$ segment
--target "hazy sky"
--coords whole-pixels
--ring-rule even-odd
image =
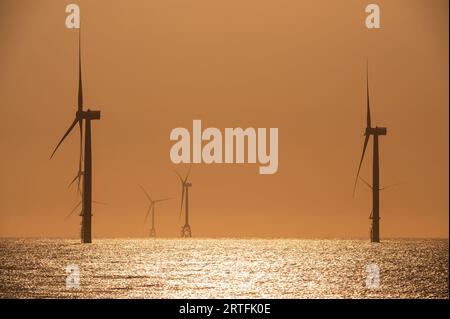
[[[187,166],[171,164],[169,133],[175,127],[191,128],[193,119],[201,119],[204,127],[277,127],[279,131],[279,169],[275,175],[260,175],[256,164],[192,165],[190,196],[191,224],[194,237],[222,236],[295,237],[369,237],[371,192],[363,183],[359,185],[354,199],[352,189],[364,137],[365,119],[365,62],[369,58],[373,125],[387,126],[388,134],[380,139],[381,186],[396,185],[381,192],[381,237],[448,237],[449,210],[448,101],[448,1],[377,1],[381,8],[381,30],[368,30],[364,26],[366,1],[228,0],[204,0],[94,1],[73,1],[81,6],[83,73],[85,106],[102,111],[102,120],[93,122],[93,198],[108,204],[93,206],[93,237],[142,237],[148,234],[149,225],[143,222],[148,203],[137,184],[142,184],[154,198],[173,197],[172,201],[160,204],[156,210],[157,233],[161,236],[178,236],[182,222],[179,218],[180,187],[174,168],[185,174]],[[78,32],[65,27],[65,7],[70,1],[46,1],[0,0],[0,170],[0,236],[47,236],[78,237],[80,216],[65,217],[79,201],[75,189],[66,188],[77,171],[79,131],[74,131],[50,162],[49,155],[73,119],[76,110]],[[360,175],[371,180],[371,142]]]

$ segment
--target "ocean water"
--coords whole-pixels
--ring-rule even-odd
[[[365,240],[306,240],[284,239],[95,239],[94,243],[83,245],[74,239],[0,239],[0,298],[7,298],[449,298],[449,240],[386,240],[379,244],[372,244]]]

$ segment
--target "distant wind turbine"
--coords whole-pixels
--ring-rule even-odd
[[[145,221],[146,221],[148,217],[149,214],[151,213],[152,224],[150,232],[150,237],[156,237],[155,222],[155,204],[161,202],[166,201],[171,199],[172,198],[168,198],[153,200],[144,188],[140,185],[139,185],[142,190],[148,199],[150,203],[150,205],[145,216],[144,222]]]
[[[189,189],[192,185],[188,180],[190,174],[191,168],[190,166],[187,174],[185,178],[183,179],[180,174],[176,171],[175,172],[179,178],[182,188],[181,200],[180,213],[180,219],[181,217],[184,201],[185,199],[185,224],[182,226],[181,231],[181,237],[191,237],[191,229],[189,223]]]
[[[78,191],[80,191],[80,182],[83,177],[82,198],[82,207],[81,214],[82,218],[81,225],[81,243],[91,243],[92,241],[91,227],[92,207],[92,163],[91,140],[91,120],[100,120],[100,111],[83,110],[82,70],[81,59],[81,37],[79,32],[79,61],[78,106],[74,121],[58,143],[50,157],[50,160],[64,140],[70,133],[77,124],[78,124],[80,131],[80,146],[79,167],[78,172],[71,184],[77,180],[78,180]],[[85,127],[84,146],[84,157],[83,154],[83,119],[86,123]],[[82,171],[83,156],[84,158],[84,168]]]
[[[370,234],[371,242],[380,242],[380,231],[379,222],[380,218],[379,201],[380,184],[379,179],[379,136],[387,135],[387,129],[384,127],[372,127],[371,124],[370,101],[369,92],[369,86],[368,63],[367,64],[366,74],[367,94],[367,114],[365,134],[365,138],[361,157],[354,185],[353,194],[354,196],[360,171],[369,139],[372,134],[373,136],[373,180],[372,185],[366,182],[368,186],[372,189],[372,210],[371,217],[372,222]]]

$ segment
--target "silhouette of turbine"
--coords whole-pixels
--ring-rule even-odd
[[[166,201],[171,199],[172,198],[168,198],[153,200],[144,188],[140,185],[139,185],[142,190],[148,199],[150,203],[149,207],[145,216],[144,222],[147,220],[148,216],[150,213],[151,211],[152,224],[150,232],[150,237],[156,237],[155,222],[155,204],[161,202]]]
[[[181,237],[191,237],[191,229],[189,223],[189,189],[192,185],[188,180],[191,171],[191,167],[190,166],[187,174],[185,178],[183,179],[180,174],[176,171],[175,172],[179,178],[182,188],[181,200],[180,211],[180,219],[181,217],[184,200],[185,198],[185,224],[182,226],[181,231]]]
[[[372,222],[370,234],[371,242],[380,242],[380,233],[379,221],[380,219],[379,202],[380,185],[379,180],[379,136],[387,135],[387,129],[384,127],[379,127],[377,126],[373,128],[371,125],[370,100],[369,91],[369,86],[368,63],[366,69],[367,99],[367,113],[365,135],[364,143],[362,153],[357,172],[353,190],[353,194],[354,196],[360,171],[369,139],[372,134],[373,138],[373,166],[372,170],[373,176],[372,186],[366,182],[372,190],[372,212],[370,218]]]
[[[78,124],[80,131],[80,145],[79,168],[77,175],[69,185],[69,186],[78,179],[78,190],[80,193],[80,185],[82,177],[83,179],[83,185],[81,193],[82,201],[82,207],[81,214],[82,218],[81,227],[81,243],[92,243],[91,225],[92,213],[91,214],[92,204],[92,163],[91,140],[91,120],[100,120],[100,111],[83,110],[83,99],[82,76],[81,53],[81,41],[80,28],[79,31],[79,50],[78,54],[79,60],[78,99],[78,106],[74,121],[72,123],[55,148],[49,159],[51,159],[67,136],[68,136],[75,126]],[[83,120],[86,121],[84,139],[84,157],[83,154]],[[82,163],[84,163],[84,168],[82,171]]]

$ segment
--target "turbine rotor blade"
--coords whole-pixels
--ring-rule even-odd
[[[181,218],[182,213],[182,209],[184,200],[185,186],[184,188],[185,182],[179,173],[175,170],[174,171],[177,175],[181,183],[182,189],[182,195],[181,200],[180,211],[179,218]]]
[[[64,140],[69,134],[75,126],[79,120],[76,117],[75,119],[69,128],[63,136],[55,148],[52,154],[51,154],[50,158],[51,160],[53,156],[57,150]]]
[[[149,200],[150,202],[154,202],[153,201],[150,196],[143,187],[144,186],[139,185],[139,186],[142,190],[146,196]]]
[[[182,212],[183,204],[184,200],[185,190],[184,184],[182,184],[182,195],[181,200],[180,213],[179,217],[181,220]]]
[[[77,186],[77,190],[80,194],[81,196],[82,194],[80,185],[81,183],[81,179],[83,176],[83,171],[79,171],[79,174]]]
[[[367,185],[371,190],[373,188],[371,184],[370,186],[370,183],[369,183],[361,177],[358,178],[366,184],[364,185]]]
[[[81,112],[83,111],[83,97],[82,80],[81,59],[81,31],[79,28],[79,74],[78,95],[78,111]],[[83,141],[83,121],[81,120],[79,121],[80,137],[80,150],[79,167],[79,171],[81,171],[82,162],[83,158],[83,153],[82,149]]]
[[[183,184],[184,183],[183,179],[179,173],[175,170],[174,171],[177,175],[179,178],[181,183]]]
[[[97,201],[93,200],[92,203],[103,205],[107,205],[107,203],[99,201]]]
[[[72,214],[82,203],[82,201],[80,201],[72,210],[66,217],[67,218],[69,218]]]
[[[383,190],[393,187],[404,184],[402,183],[398,183],[390,185],[380,188],[380,191]]]
[[[166,201],[171,199],[173,198],[163,198],[165,199],[160,199],[152,201],[155,203]]]
[[[69,189],[71,185],[78,179],[79,179],[79,174],[80,174],[79,172],[69,184],[68,187]]]
[[[78,96],[78,111],[82,111],[83,109],[83,99],[82,80],[82,76],[81,57],[81,30],[79,30],[79,77]]]
[[[369,83],[368,66],[368,62],[367,60],[366,73],[366,81],[367,103],[367,123],[366,123],[368,128],[372,127],[371,126],[371,121],[370,104],[369,87]]]
[[[83,173],[84,172],[80,171],[78,173],[70,183],[68,186],[68,188],[70,188],[72,184],[76,181],[78,181],[77,184],[77,192],[81,194],[80,183],[81,185],[81,179],[83,175]]]
[[[355,181],[354,186],[353,192],[353,196],[354,196],[358,179],[359,175],[363,160],[366,149],[370,135],[366,135],[365,137],[363,149],[359,165]]]
[[[80,134],[80,148],[79,165],[79,170],[80,172],[82,167],[83,153],[83,121],[81,120],[79,120],[79,124]]]
[[[145,223],[148,217],[148,216],[150,213],[154,204],[153,203],[151,204],[150,205],[148,209],[146,216],[145,214],[144,223]]]
[[[192,166],[190,163],[189,168],[187,174],[184,180],[184,183],[187,182],[188,179],[191,172],[191,168]]]

